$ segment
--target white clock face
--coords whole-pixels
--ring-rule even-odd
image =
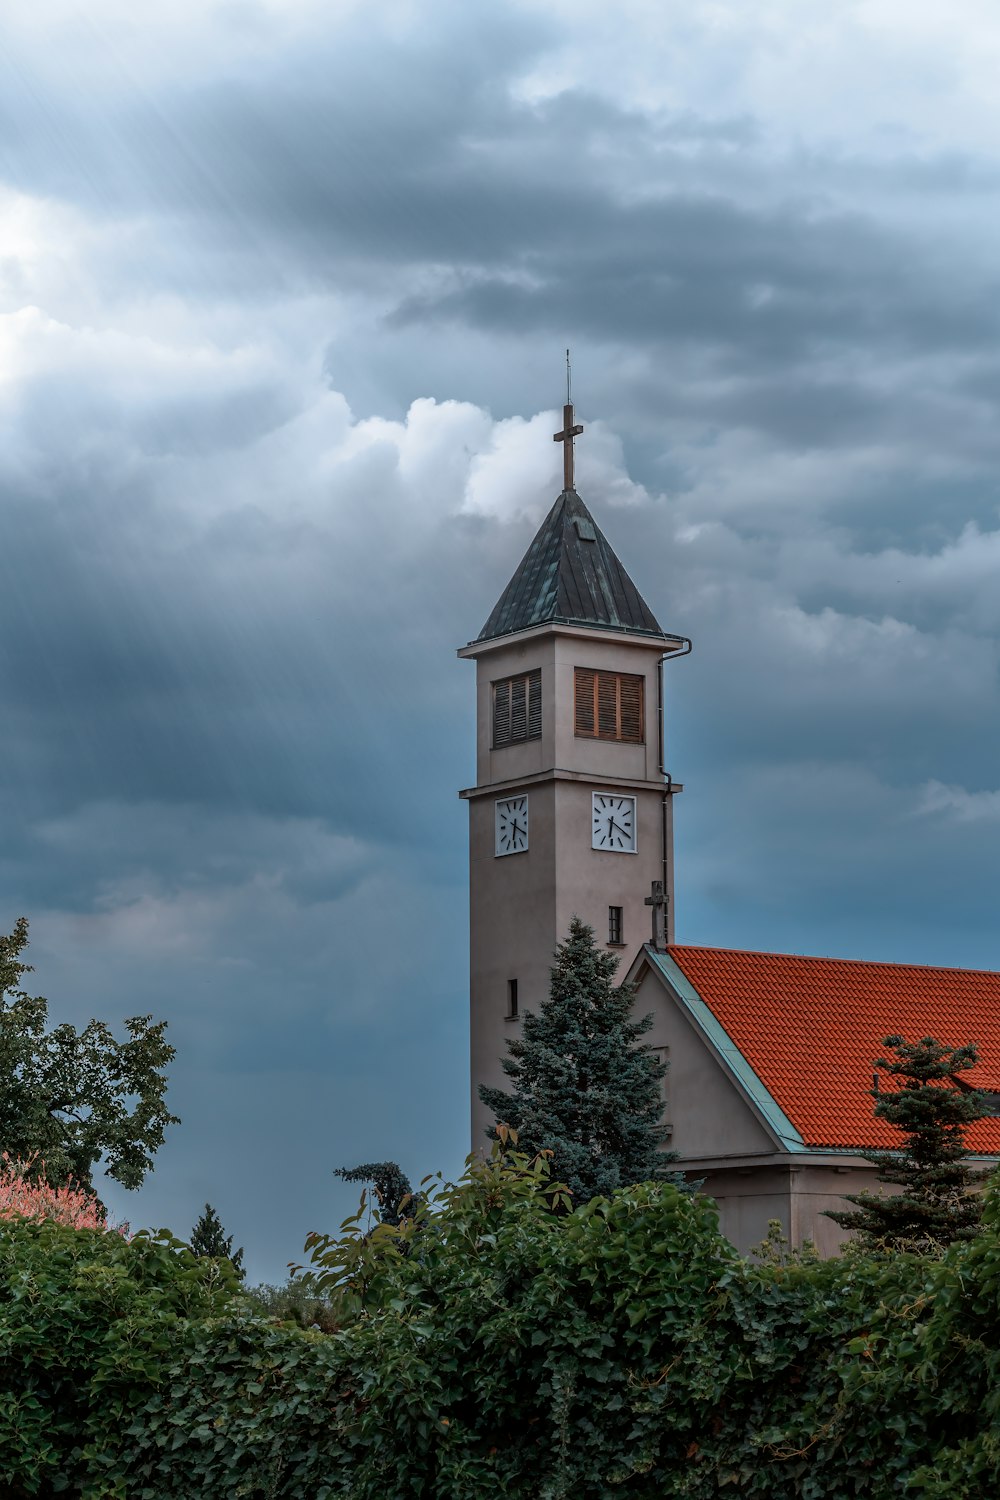
[[[620,852],[636,852],[636,798],[595,792],[592,798],[592,847],[597,850]]]
[[[528,847],[528,796],[522,796],[496,801],[495,806],[495,853],[497,857],[526,851]]]

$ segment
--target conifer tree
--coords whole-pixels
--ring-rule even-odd
[[[228,1259],[240,1280],[246,1276],[243,1261],[244,1250],[240,1248],[234,1252],[232,1248],[233,1238],[226,1235],[218,1214],[210,1204],[206,1203],[204,1210],[192,1232],[190,1247],[195,1256]]]
[[[412,1216],[419,1196],[414,1194],[408,1177],[396,1163],[391,1161],[360,1164],[353,1168],[334,1168],[334,1175],[349,1183],[372,1183],[379,1221],[397,1227],[402,1218]]]
[[[898,1035],[886,1037],[883,1043],[895,1056],[878,1059],[876,1066],[899,1085],[872,1089],[876,1116],[895,1126],[904,1136],[899,1149],[868,1152],[865,1157],[878,1166],[878,1181],[897,1186],[901,1192],[891,1195],[865,1192],[844,1196],[856,1211],[826,1211],[829,1218],[853,1232],[855,1245],[864,1252],[934,1253],[957,1240],[973,1239],[981,1226],[982,1200],[977,1188],[988,1174],[966,1166],[965,1129],[988,1112],[981,1092],[956,1085],[957,1075],[973,1067],[979,1059],[974,1045],[950,1048],[929,1036],[910,1044]]]
[[[662,1125],[661,1081],[667,1069],[639,1039],[652,1025],[652,1016],[632,1018],[633,988],[613,985],[618,957],[598,950],[592,929],[574,916],[567,941],[559,945],[551,975],[550,996],[537,1013],[525,1012],[522,1036],[508,1040],[509,1056],[501,1063],[512,1084],[511,1092],[481,1085],[478,1093],[498,1121],[517,1130],[519,1152],[552,1151],[552,1176],[568,1185],[578,1204],[632,1183],[669,1179],[683,1186],[683,1178],[668,1169],[677,1156],[661,1149],[668,1133]],[[486,1133],[496,1139],[494,1126]]]

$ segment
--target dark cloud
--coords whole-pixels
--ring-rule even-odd
[[[351,1206],[329,1177],[333,1165],[390,1155],[413,1174],[457,1166],[466,1146],[466,816],[454,793],[473,778],[472,671],[452,653],[480,628],[558,483],[547,412],[559,399],[561,350],[572,342],[581,410],[580,485],[664,625],[696,638],[693,656],[668,668],[669,766],[687,785],[678,810],[681,932],[688,940],[957,963],[994,963],[998,604],[996,276],[981,248],[998,181],[991,150],[917,149],[910,138],[801,142],[745,100],[665,73],[661,95],[573,73],[556,26],[513,7],[446,7],[418,28],[399,15],[290,20],[250,6],[190,16],[187,46],[130,69],[105,33],[73,20],[74,61],[15,32],[0,85],[4,242],[0,370],[9,399],[0,456],[1,931],[28,912],[39,987],[67,1019],[165,1014],[178,1047],[174,1106],[184,1119],[131,1215],[185,1228],[210,1198],[262,1274],[278,1275],[310,1227],[329,1227]],[[561,68],[554,91],[531,86]]]

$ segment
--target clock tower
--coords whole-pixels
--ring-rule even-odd
[[[564,409],[564,487],[477,638],[457,653],[477,663],[477,784],[461,793],[470,810],[471,1021],[472,1140],[479,1148],[492,1117],[479,1100],[478,1085],[507,1086],[501,1063],[526,1009],[537,1010],[547,997],[554,952],[575,914],[594,928],[597,941],[621,957],[621,976],[650,934],[650,889],[659,881],[666,901],[653,906],[653,932],[672,940],[673,905],[672,796],[681,789],[664,772],[662,662],[691,650],[687,638],[664,633],[574,487],[573,440],[581,431],[568,404]]]

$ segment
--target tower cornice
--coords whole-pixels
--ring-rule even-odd
[[[484,654],[553,634],[588,640],[602,640],[616,644],[624,642],[648,649],[658,650],[663,654],[688,654],[691,643],[687,637],[663,633],[639,632],[631,628],[589,625],[584,622],[562,621],[546,621],[535,626],[482,640],[476,640],[456,649],[457,656],[464,659],[475,659]]]
[[[666,795],[673,795],[684,791],[683,784],[666,777],[653,779],[637,778],[593,772],[581,772],[560,768],[551,768],[541,772],[509,777],[460,790],[458,796],[465,801],[486,796],[498,796],[511,789],[524,788],[556,781],[584,783],[598,787],[619,788],[627,792],[650,790]]]

